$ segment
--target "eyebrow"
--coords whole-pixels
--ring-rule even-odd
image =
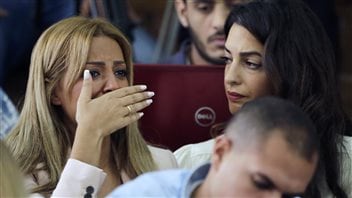
[[[261,57],[263,56],[258,52],[256,51],[249,51],[247,52],[240,52],[240,56],[243,57],[253,56],[253,55]]]
[[[262,54],[258,53],[260,52],[254,51],[250,51],[246,52],[240,52],[240,56],[243,57],[245,57],[255,55],[261,57],[262,57]],[[230,50],[226,48],[226,45],[225,47],[225,51],[231,54],[231,51]]]
[[[90,64],[100,66],[104,66],[105,64],[105,62],[101,61],[88,61],[90,62],[86,62],[86,64]],[[119,60],[115,60],[117,61],[113,61],[113,65],[120,65],[125,64],[125,61]]]

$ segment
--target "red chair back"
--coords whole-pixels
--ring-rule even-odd
[[[140,127],[143,136],[148,142],[174,150],[185,144],[201,142],[210,138],[210,127],[214,124],[226,121],[231,116],[229,112],[223,84],[224,72],[224,67],[218,66],[191,66],[169,65],[147,65],[135,64],[135,84],[147,84],[148,90],[156,92],[152,105],[144,110],[145,114],[140,121]]]

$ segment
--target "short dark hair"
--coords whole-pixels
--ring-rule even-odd
[[[348,134],[348,129],[351,125],[351,121],[342,109],[340,96],[335,73],[336,65],[334,51],[323,26],[317,17],[305,3],[299,0],[254,0],[246,4],[235,5],[231,11],[225,23],[225,35],[227,37],[232,26],[235,23],[244,27],[264,46],[264,52],[262,64],[267,75],[275,91],[276,95],[289,100],[301,107],[301,109],[309,115],[317,128],[321,147],[318,175],[322,177],[322,179],[314,181],[315,188],[315,192],[319,194],[319,190],[321,183],[326,181],[327,185],[332,193],[337,197],[348,197],[339,183],[341,179],[341,160],[339,150],[344,150],[343,141],[343,135]],[[315,194],[314,197],[319,196]]]
[[[319,150],[319,144],[315,126],[308,116],[297,106],[290,102],[289,101],[274,97],[263,97],[245,103],[234,115],[225,131],[226,136],[233,136],[242,145],[246,147],[250,147],[251,143],[257,145],[265,142],[265,140],[275,133],[280,133],[293,151],[297,153],[304,159],[308,161],[312,161]]]

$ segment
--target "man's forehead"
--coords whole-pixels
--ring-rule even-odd
[[[272,181],[278,189],[284,192],[290,192],[290,194],[298,194],[304,191],[306,185],[314,172],[317,161],[317,159],[311,162],[304,159],[293,151],[288,144],[283,135],[278,132],[272,132],[274,133],[264,139],[258,139],[253,142],[241,142],[242,144],[240,148],[236,147],[234,151],[237,157],[242,156],[241,161],[245,159],[250,160],[250,164],[246,167],[253,173],[264,175]],[[235,141],[233,145],[237,145]]]

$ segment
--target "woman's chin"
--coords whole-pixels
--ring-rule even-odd
[[[241,106],[242,105],[231,103],[230,101],[229,106],[229,110],[231,114],[232,114],[236,113]]]

